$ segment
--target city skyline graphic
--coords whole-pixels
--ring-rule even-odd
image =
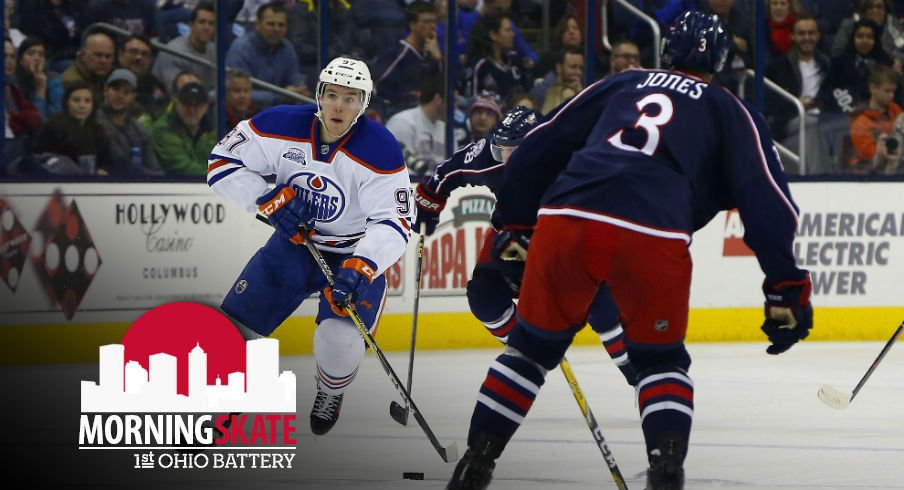
[[[126,360],[125,344],[107,344],[99,347],[99,381],[81,381],[81,412],[86,413],[116,413],[120,412],[143,413],[220,412],[242,412],[275,413],[296,411],[296,376],[290,371],[279,372],[279,343],[277,339],[262,338],[245,342],[245,372],[237,370],[228,373],[224,381],[218,374],[213,385],[208,382],[208,353],[204,348],[204,341],[197,341],[187,354],[188,386],[187,395],[178,392],[178,358],[171,353],[161,352],[148,355],[146,368],[135,359]]]

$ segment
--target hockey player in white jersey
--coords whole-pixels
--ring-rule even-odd
[[[316,105],[287,105],[274,107],[240,123],[215,146],[210,156],[207,180],[213,191],[225,200],[249,212],[264,214],[276,230],[264,246],[253,256],[230,289],[220,308],[233,319],[261,336],[269,336],[307,297],[322,290],[313,341],[316,371],[317,394],[310,417],[313,434],[326,434],[338,419],[344,393],[355,376],[365,353],[365,343],[342,305],[353,300],[365,325],[372,333],[384,306],[386,287],[384,272],[403,255],[411,232],[414,205],[408,175],[398,143],[385,127],[363,116],[374,90],[369,70],[363,61],[340,57],[331,61],[321,72],[316,91]],[[323,254],[335,274],[336,282],[331,291],[325,278],[305,247],[297,245],[310,239]],[[304,224],[312,233],[303,237],[297,227]],[[275,176],[275,188],[268,185],[264,176]]]

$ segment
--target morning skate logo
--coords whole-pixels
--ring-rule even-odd
[[[80,449],[133,449],[135,468],[291,468],[296,448],[296,377],[291,371],[279,372],[279,346],[277,340],[265,338],[246,341],[228,319],[209,307],[183,302],[164,305],[147,312],[132,325],[120,343],[100,346],[98,381],[81,381],[81,410],[78,439]]]
[[[298,172],[287,180],[293,185],[296,191],[308,204],[313,213],[316,220],[326,223],[334,221],[341,215],[345,208],[346,198],[340,187],[332,180],[324,176],[308,172]]]

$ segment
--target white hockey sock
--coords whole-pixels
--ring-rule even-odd
[[[342,394],[353,380],[364,357],[365,351],[364,341],[357,329],[350,320],[344,319],[329,318],[322,321],[315,331],[313,341],[313,350],[316,362],[315,377],[319,389],[331,395]]]

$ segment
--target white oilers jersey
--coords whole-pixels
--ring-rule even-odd
[[[290,185],[315,213],[315,234],[312,240],[323,251],[358,255],[373,260],[381,274],[403,255],[410,235],[414,210],[411,185],[398,142],[383,126],[367,118],[359,118],[349,133],[334,144],[321,143],[315,105],[274,107],[240,123],[215,146],[209,158],[207,180],[213,191],[224,199],[250,212],[257,212],[256,200],[270,189],[263,176],[275,175],[275,182]]]

